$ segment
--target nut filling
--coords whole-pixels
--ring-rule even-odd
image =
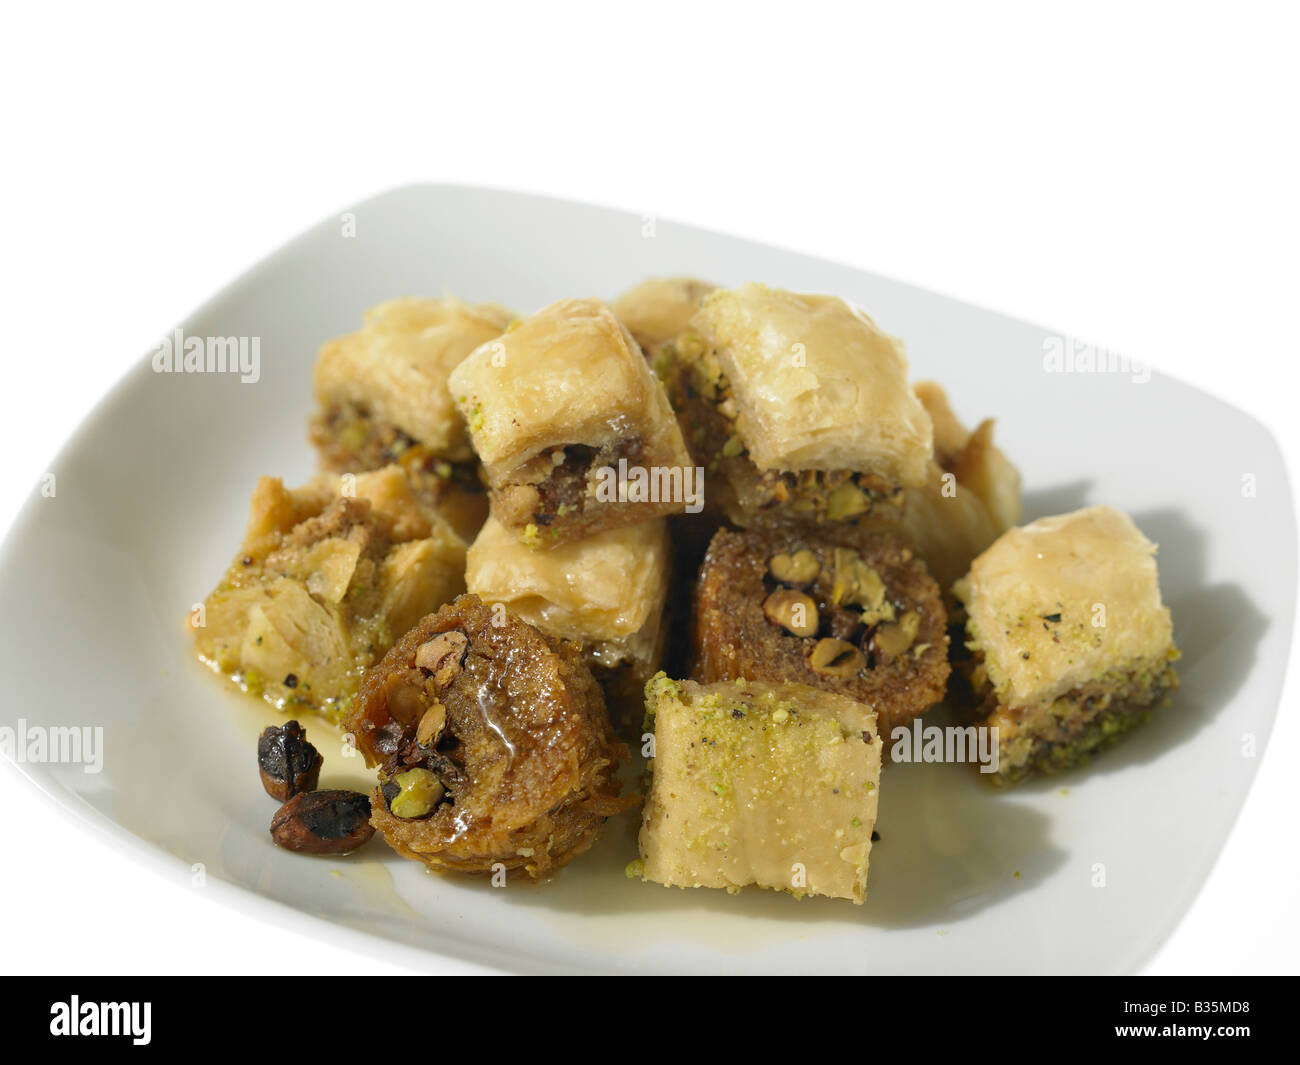
[[[607,817],[628,807],[634,800],[621,796],[613,773],[626,752],[611,733],[601,691],[575,645],[552,640],[511,615],[500,616],[474,596],[465,595],[419,622],[367,676],[347,724],[368,764],[378,767],[380,783],[373,800],[373,823],[398,852],[442,870],[490,873],[497,867],[538,878],[590,847]]]
[[[711,474],[721,474],[731,491],[719,494],[730,519],[744,526],[757,516],[778,512],[817,522],[844,522],[880,513],[895,514],[903,503],[903,489],[878,474],[848,470],[759,470],[750,458],[743,437],[744,429],[730,385],[717,357],[699,336],[689,332],[661,349],[654,369],[664,381],[693,456]]]
[[[937,586],[906,544],[886,533],[785,524],[736,532],[723,529],[714,536],[700,573],[692,638],[692,673],[704,682],[743,679],[777,682],[795,680],[877,705],[884,736],[943,698],[948,674],[946,616]]]

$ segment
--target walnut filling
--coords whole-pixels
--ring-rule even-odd
[[[699,338],[690,333],[662,349],[655,368],[665,381],[693,453],[710,474],[721,472],[730,483],[740,509],[756,513],[782,508],[809,520],[839,522],[870,515],[884,508],[898,508],[903,502],[902,488],[876,473],[847,470],[760,471],[749,458],[732,389],[714,352],[710,351]]]

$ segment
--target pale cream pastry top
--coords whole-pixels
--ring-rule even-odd
[[[901,343],[881,331],[867,315],[834,296],[796,294],[751,282],[734,289],[716,291],[705,297],[693,324],[715,351],[732,388],[739,415],[738,433],[759,470],[841,469],[876,472],[899,485],[919,485],[925,481],[927,462],[933,454],[933,430],[930,418],[908,384],[908,365]]]
[[[1127,515],[1109,506],[1093,506],[1066,515],[1044,518],[1007,532],[973,562],[970,573],[955,585],[954,593],[965,603],[976,648],[984,652],[986,669],[1001,702],[1011,707],[1047,702],[1083,685],[1097,681],[1120,682],[1136,671],[1163,668],[1173,647],[1170,611],[1162,605],[1155,557],[1157,546],[1145,537]]]

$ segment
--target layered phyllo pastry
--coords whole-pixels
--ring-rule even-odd
[[[966,667],[976,699],[979,722],[997,729],[1000,781],[1014,781],[1033,770],[1050,772],[1075,766],[1146,718],[1178,683],[1172,663],[1178,658],[1169,610],[1162,604],[1153,545],[1127,515],[1110,507],[1095,506],[1062,516],[1045,518],[1008,532],[979,557],[953,591],[966,608],[967,645],[973,655]]]
[[[717,287],[695,278],[675,277],[647,279],[620,295],[610,307],[635,338],[647,358],[655,365],[665,345],[688,330],[704,296]]]
[[[628,731],[641,725],[644,684],[659,667],[665,644],[664,614],[671,574],[671,550],[665,518],[609,530],[540,552],[525,545],[490,517],[468,551],[466,578],[468,590],[494,609],[499,606],[551,636],[581,643],[588,664],[604,689],[611,712]]]
[[[323,469],[338,472],[361,472],[397,462],[409,471],[418,490],[437,505],[452,496],[467,520],[461,531],[470,538],[487,510],[464,420],[455,408],[447,387],[448,374],[476,347],[499,336],[509,323],[510,313],[495,304],[470,305],[455,299],[401,298],[380,304],[365,312],[362,329],[324,344],[315,366],[314,379],[318,408],[311,422],[311,439],[319,452]]]
[[[358,689],[363,671],[378,660],[417,620],[464,592],[466,544],[448,525],[418,502],[405,470],[393,465],[367,474],[319,475],[300,489],[287,489],[279,478],[261,477],[254,492],[244,540],[220,584],[189,617],[199,658],[250,692],[285,710],[312,709],[338,720]]]
[[[733,892],[751,884],[800,896],[811,895],[864,901],[881,771],[882,741],[873,709],[846,697],[796,684],[675,682],[660,674],[647,686],[646,705],[655,730],[650,792],[644,807],[639,842],[641,856],[628,873],[666,886],[721,888]]]
[[[440,871],[489,874],[499,872],[539,879],[590,848],[608,818],[636,802],[621,795],[615,772],[626,751],[611,734],[601,692],[576,644],[548,637],[512,615],[499,613],[468,594],[418,622],[369,673],[345,722],[368,765],[378,767],[379,783],[372,798],[372,823],[396,851]]]
[[[827,523],[858,519],[901,504],[904,487],[924,484],[933,449],[931,419],[907,383],[907,360],[900,343],[880,330],[865,314],[834,296],[796,294],[751,283],[706,295],[690,330],[664,351],[671,394],[695,455],[710,475],[710,498],[732,522],[743,526],[764,515],[790,516]]]
[[[504,528],[531,546],[545,547],[684,510],[702,488],[661,383],[651,371],[632,336],[605,305],[595,300],[564,300],[526,319],[498,340],[478,348],[451,373],[451,393],[468,422],[473,445],[491,485],[491,512]]]
[[[890,533],[845,527],[783,524],[740,531],[720,530],[711,542],[696,585],[689,675],[704,682],[744,679],[774,683],[797,682],[867,703],[877,711],[887,741],[897,726],[904,725],[943,698],[949,672],[946,615],[939,588],[911,547]]]
[[[913,545],[945,592],[969,570],[972,560],[993,543],[998,536],[1021,520],[1020,474],[993,441],[993,421],[985,419],[974,432],[965,428],[953,412],[943,389],[935,382],[920,382],[914,390],[933,420],[935,457],[928,463],[925,484],[905,489],[903,507],[894,524],[900,533]]]

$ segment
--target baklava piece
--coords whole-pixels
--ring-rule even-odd
[[[949,673],[946,615],[939,588],[910,548],[892,534],[839,527],[782,525],[742,531],[719,530],[709,548],[696,585],[691,676],[705,682],[736,679],[803,683],[874,706],[885,738],[942,699]]]
[[[1020,477],[1018,471],[993,443],[993,420],[983,420],[974,432],[966,429],[951,410],[944,390],[934,382],[920,382],[914,390],[933,420],[935,456],[928,464],[925,484],[905,489],[903,510],[895,523],[898,530],[915,548],[945,592],[969,570],[972,560],[993,543],[996,538],[1021,519]]]
[[[648,279],[626,291],[613,302],[611,309],[636,340],[646,357],[657,370],[666,365],[660,358],[664,346],[688,330],[704,296],[715,290],[716,286],[694,278],[677,277]]]
[[[592,846],[607,818],[635,804],[635,798],[620,796],[615,771],[627,752],[612,736],[600,689],[574,644],[544,636],[526,623],[467,594],[417,623],[366,677],[346,724],[369,766],[378,766],[380,783],[372,798],[372,824],[398,852],[441,872],[505,873],[540,879]]]
[[[454,531],[418,503],[404,470],[394,466],[348,478],[321,474],[300,489],[288,490],[278,478],[262,477],[256,485],[243,544],[222,581],[190,619],[199,658],[250,692],[285,710],[311,709],[337,720],[359,687],[361,673],[422,617],[463,592],[466,545]]]
[[[486,499],[463,421],[448,392],[447,379],[452,369],[478,346],[499,336],[508,324],[510,313],[495,304],[470,305],[455,299],[400,298],[380,304],[365,312],[362,329],[324,344],[313,372],[318,409],[311,422],[311,439],[319,452],[323,469],[335,472],[362,472],[398,462],[409,472],[420,494],[441,508],[468,540],[486,515]]]
[[[907,360],[900,343],[882,332],[868,316],[836,297],[798,294],[749,283],[735,289],[714,291],[705,297],[691,330],[665,349],[672,400],[689,435],[691,450],[710,475],[710,498],[735,525],[748,525],[761,515],[789,516],[837,523],[898,510],[904,487],[923,484],[933,448],[930,418],[907,384]]]
[[[1161,604],[1154,544],[1145,538],[1128,516],[1110,507],[1096,506],[1058,517],[1045,518],[1008,532],[974,562],[969,574],[953,590],[967,611],[967,644],[973,655],[966,667],[976,698],[980,723],[997,728],[1000,782],[1014,782],[1033,770],[1052,772],[1082,764],[1092,753],[1144,720],[1178,683],[1172,664],[1177,658],[1169,610]]]
[[[605,305],[595,300],[568,300],[553,304],[522,322],[498,341],[479,348],[451,373],[451,391],[469,423],[472,441],[490,482],[492,514],[506,529],[530,546],[549,546],[685,510],[697,479],[667,396],[628,331]]]
[[[643,813],[639,842],[641,858],[628,872],[665,886],[722,888],[734,893],[749,884],[790,893],[864,901],[873,828],[877,812],[882,743],[874,711],[859,702],[797,684],[674,682],[661,674],[646,686],[647,711],[654,724],[654,752],[650,792]]]
[[[665,642],[664,613],[671,572],[671,553],[665,518],[615,529],[540,552],[521,543],[490,517],[468,552],[466,578],[468,590],[490,606],[498,604],[550,636],[581,642],[586,660],[602,686],[620,732],[631,735],[641,724],[644,685],[659,667]]]

